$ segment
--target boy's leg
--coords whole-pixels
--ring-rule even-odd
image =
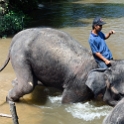
[[[98,63],[97,61],[98,65],[99,68],[103,68],[107,69],[108,67],[103,61],[99,61]]]

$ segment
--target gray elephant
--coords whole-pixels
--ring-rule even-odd
[[[112,110],[109,114],[108,117],[107,115],[103,121],[103,124],[124,124],[124,97],[122,100],[118,102],[118,103]]]
[[[3,66],[0,70],[1,71],[5,68],[9,61],[10,59],[17,78],[16,79],[12,81],[15,85],[14,86],[9,92],[7,96],[7,100],[15,101],[19,100],[19,98],[26,94],[31,93],[34,89],[36,85],[41,84],[48,87],[53,87],[58,88],[63,90],[62,99],[62,103],[67,103],[84,101],[89,99],[93,97],[93,93],[91,91],[85,84],[88,72],[93,69],[97,67],[97,65],[91,53],[85,48],[75,40],[66,33],[65,33],[61,31],[49,28],[34,28],[30,29],[27,29],[20,32],[13,37],[11,45],[9,49],[8,57]]]
[[[87,80],[85,83],[94,94],[95,98],[96,97],[100,94],[102,94],[103,98],[103,101],[107,102],[109,105],[114,106],[118,103],[118,101],[122,99],[124,96],[124,60],[115,60],[111,61],[111,67],[110,67],[107,69],[103,69],[97,68],[99,69],[93,69],[93,70],[89,72]]]

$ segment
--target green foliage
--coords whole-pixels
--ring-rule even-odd
[[[16,33],[24,28],[25,25],[26,27],[26,22],[31,21],[31,18],[28,16],[27,15],[32,12],[36,7],[37,9],[37,2],[39,1],[35,0],[5,0],[4,3],[4,4],[3,8],[0,8],[0,13],[1,11],[0,18],[0,36],[15,34]]]
[[[24,27],[24,21],[25,15],[21,12],[15,13],[17,12],[11,11],[10,12],[1,17],[0,22],[0,34],[1,36],[9,34],[13,34],[23,29]]]
[[[8,5],[9,9],[14,10],[12,9],[16,10],[20,10],[24,13],[29,13],[33,10],[37,8],[38,0],[7,0],[9,1],[9,5],[8,3],[9,7]]]

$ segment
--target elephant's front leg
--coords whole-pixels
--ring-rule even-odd
[[[72,89],[74,90],[70,89],[64,89],[63,95],[62,98],[62,103],[71,103],[82,102],[92,99],[94,96],[92,92],[87,88],[85,89],[85,88],[80,90],[76,90]]]

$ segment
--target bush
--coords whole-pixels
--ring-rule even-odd
[[[17,12],[11,11],[9,12],[3,16],[1,17],[0,24],[0,34],[1,36],[10,34],[14,34],[23,29],[24,27],[24,21],[25,15],[21,12],[15,13]]]

